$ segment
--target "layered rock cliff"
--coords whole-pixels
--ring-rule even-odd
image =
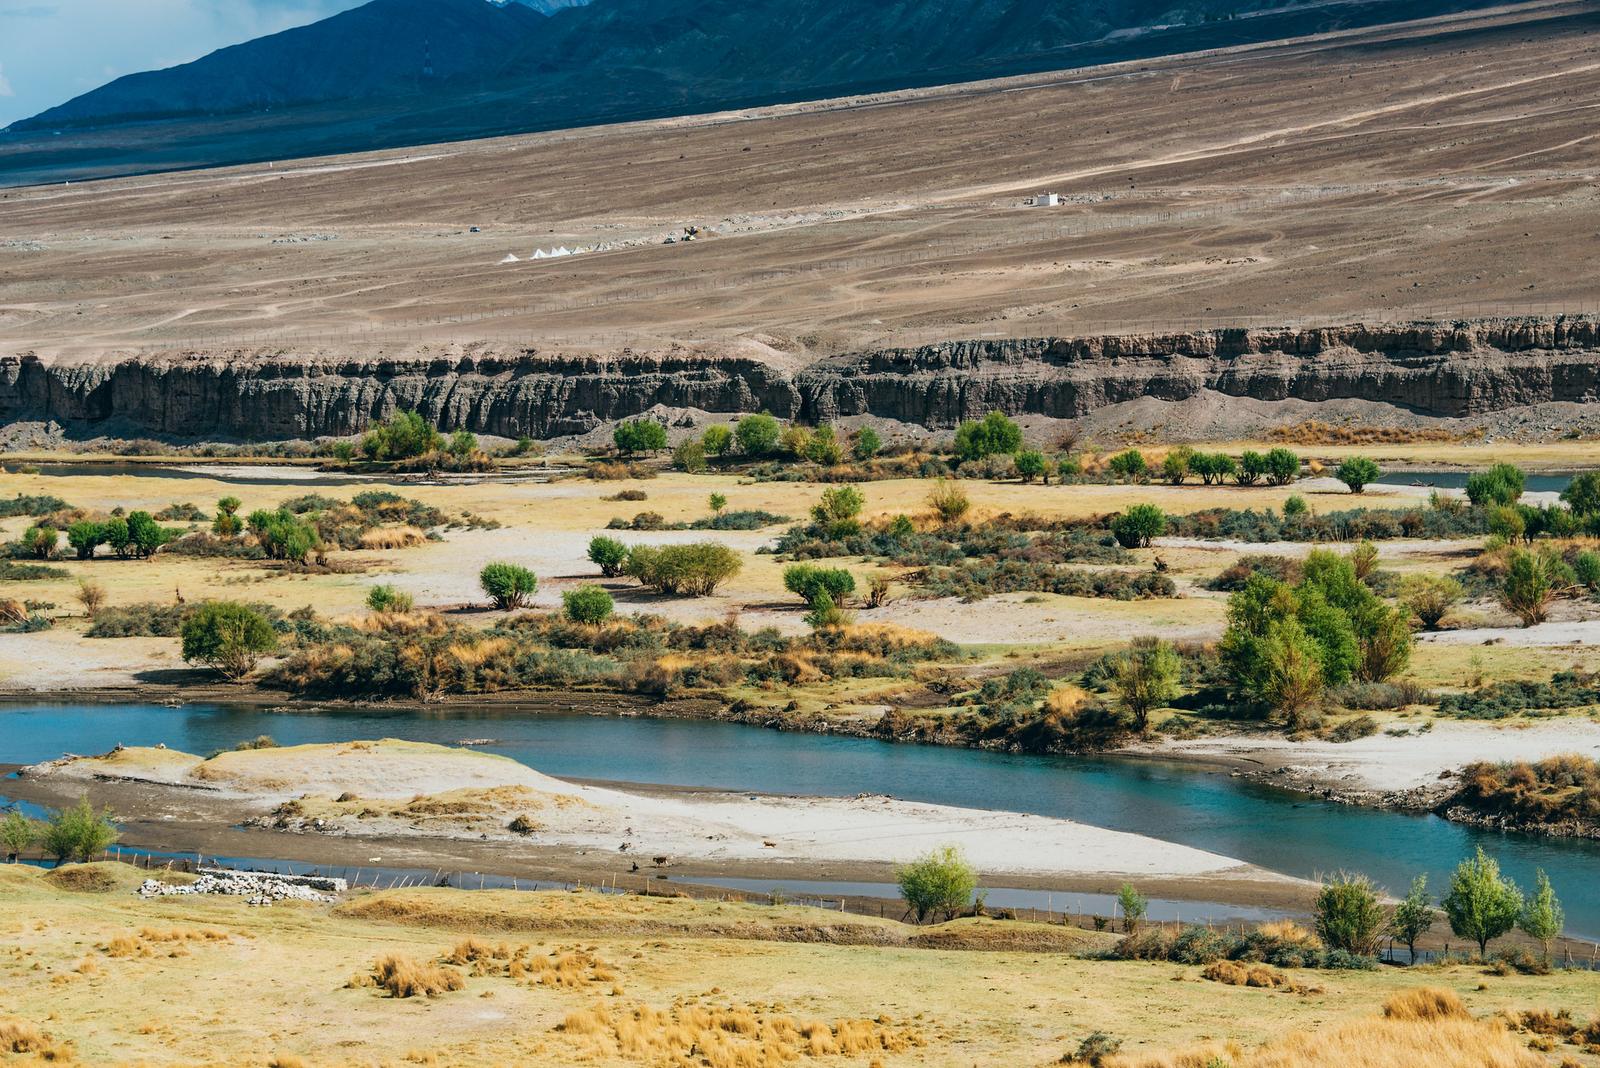
[[[1224,330],[1156,337],[1115,336],[964,341],[831,357],[791,372],[759,360],[683,352],[605,357],[525,353],[427,358],[338,359],[322,355],[164,355],[85,363],[47,363],[27,354],[0,357],[0,421],[53,420],[81,429],[115,433],[268,440],[354,434],[400,408],[417,408],[441,427],[507,436],[551,437],[578,433],[661,406],[733,414],[762,410],[814,422],[866,415],[942,430],[992,410],[1070,419],[1143,396],[1181,402],[1209,392],[1264,401],[1360,399],[1427,416],[1465,417],[1553,401],[1600,401],[1600,322],[1587,318],[1529,319],[1438,325],[1350,325],[1298,330]]]

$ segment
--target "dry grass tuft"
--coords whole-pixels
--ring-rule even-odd
[[[1254,987],[1268,989],[1293,989],[1297,986],[1287,975],[1261,964],[1248,964],[1227,960],[1219,960],[1205,967],[1201,973],[1203,978],[1228,985]]]
[[[425,543],[427,539],[426,534],[415,526],[399,526],[386,528],[374,528],[361,533],[359,540],[362,549],[392,550],[412,547]]]
[[[140,937],[134,934],[121,934],[112,938],[103,948],[107,955],[113,958],[147,957],[152,955],[149,945]]]
[[[390,954],[376,961],[371,972],[370,983],[352,980],[349,986],[375,985],[387,991],[394,998],[408,998],[418,996],[434,997],[446,992],[461,990],[465,987],[465,980],[461,973],[450,968],[421,962],[396,954]]]
[[[30,1054],[42,1061],[66,1063],[74,1060],[74,1049],[70,1043],[57,1041],[34,1025],[18,1018],[0,1018],[0,1053],[13,1054]]]
[[[663,1011],[644,1004],[616,1011],[601,1005],[569,1013],[557,1030],[569,1036],[584,1038],[602,1054],[625,1055],[649,1063],[704,1066],[708,1068],[781,1068],[803,1057],[829,1057],[839,1054],[902,1052],[924,1045],[921,1033],[912,1027],[895,1025],[884,1019],[798,1022],[791,1016],[740,1005],[714,1006],[680,1004]]]
[[[180,943],[185,942],[230,942],[230,934],[226,931],[214,928],[183,928],[179,927],[163,928],[142,927],[138,934],[139,938],[151,943],[170,942]]]
[[[292,1053],[280,1052],[268,1061],[268,1068],[311,1068],[310,1062]]]
[[[1450,1019],[1471,1019],[1470,1013],[1458,995],[1446,989],[1431,988],[1417,988],[1396,993],[1385,1002],[1383,1009],[1384,1016],[1389,1019],[1404,1021],[1424,1021]]]

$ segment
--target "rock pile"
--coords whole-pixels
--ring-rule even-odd
[[[203,869],[198,879],[192,884],[182,885],[165,883],[153,878],[145,880],[135,893],[143,897],[202,894],[216,894],[246,897],[249,905],[268,906],[277,901],[290,900],[330,902],[347,889],[346,879],[236,871],[225,869]]]

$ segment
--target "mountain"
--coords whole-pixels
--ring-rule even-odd
[[[1488,5],[1495,0],[1348,0],[1285,7],[1280,0],[591,0],[374,0],[319,22],[227,48],[181,66],[124,77],[11,127],[0,140],[0,185],[398,146],[961,81],[1205,49],[1414,18]]]
[[[499,70],[545,27],[547,17],[522,3],[499,6],[479,0],[376,0],[314,23],[215,51],[188,64],[125,76],[12,127],[23,130],[253,110],[333,100],[359,99],[424,89],[431,83]]]

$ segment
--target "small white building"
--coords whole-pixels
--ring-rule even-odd
[[[1041,193],[1035,195],[1030,202],[1032,206],[1039,207],[1054,207],[1059,206],[1060,202],[1059,195],[1054,193]]]

